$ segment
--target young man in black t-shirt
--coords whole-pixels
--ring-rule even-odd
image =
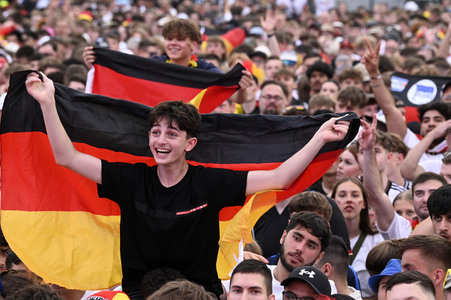
[[[56,163],[98,183],[99,196],[108,198],[118,203],[121,209],[121,255],[123,270],[123,289],[133,299],[141,299],[139,285],[144,274],[156,267],[170,267],[181,271],[187,278],[200,284],[217,295],[222,293],[221,285],[216,272],[216,258],[218,249],[219,231],[218,213],[224,207],[244,204],[245,196],[261,191],[288,188],[305,169],[325,143],[343,139],[348,130],[349,122],[334,118],[323,124],[307,145],[274,170],[242,172],[189,165],[186,160],[186,153],[192,150],[197,142],[196,134],[202,119],[194,106],[177,101],[162,102],[151,111],[150,119],[149,146],[157,165],[152,167],[142,164],[111,163],[78,151],[74,147],[61,123],[55,105],[53,82],[44,75],[42,82],[37,73],[33,72],[27,76],[26,86],[29,93],[40,103],[48,136]]]

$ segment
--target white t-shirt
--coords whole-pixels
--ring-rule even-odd
[[[406,238],[410,235],[411,231],[411,223],[406,219],[395,212],[395,214],[394,218],[387,231],[381,231],[378,226],[377,228],[382,236],[385,240],[395,239]]]
[[[352,266],[357,274],[361,286],[362,298],[370,297],[374,294],[369,286],[368,281],[370,276],[366,268],[366,259],[369,252],[372,248],[384,240],[381,234],[378,233],[374,235],[367,235],[365,239],[352,264]],[[350,240],[351,248],[353,248],[357,242],[359,236],[358,236]]]

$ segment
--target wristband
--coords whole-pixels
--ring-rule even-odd
[[[269,38],[274,36],[276,34],[272,33],[271,34],[267,34],[268,39]]]
[[[371,76],[371,80],[375,80],[380,79],[382,78],[381,74],[376,74],[378,75],[373,75]]]

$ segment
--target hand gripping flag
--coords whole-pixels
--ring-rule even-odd
[[[101,48],[95,48],[96,61],[94,65],[94,75],[90,74],[87,85],[90,92],[97,94],[137,102],[154,107],[161,102],[171,100],[181,100],[188,102],[194,100],[192,104],[196,105],[201,113],[208,113],[212,111],[236,92],[244,67],[237,65],[232,70],[225,74],[194,68],[190,68],[155,60]]]
[[[73,289],[103,289],[121,282],[121,270],[119,250],[119,208],[112,201],[98,197],[96,184],[55,163],[46,133],[40,105],[27,93],[25,86],[27,71],[12,75],[9,92],[5,100],[0,133],[1,143],[1,175],[2,185],[1,224],[4,234],[12,249],[30,269],[46,281]],[[323,123],[334,115],[330,114],[311,117],[293,116],[283,116],[204,114],[196,148],[186,157],[191,164],[240,170],[273,169],[303,147]],[[76,149],[109,161],[144,162],[150,165],[155,164],[148,146],[148,134],[147,115],[151,108],[138,103],[79,92],[57,84],[55,95],[58,113],[65,128]],[[317,180],[336,159],[346,145],[352,141],[358,130],[359,121],[355,113],[346,117],[352,122],[344,140],[326,144],[307,169],[288,190],[263,193],[250,197],[244,207],[230,207],[220,212],[221,239],[217,266],[222,278],[226,278],[236,263],[233,254],[238,255],[238,245],[241,238],[246,242],[251,240],[250,230],[257,219],[275,203],[303,190]]]

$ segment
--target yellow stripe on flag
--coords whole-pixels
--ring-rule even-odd
[[[202,91],[197,94],[194,98],[189,101],[189,104],[191,104],[195,106],[199,109],[203,98],[205,93],[207,89],[203,89]]]
[[[251,230],[260,217],[273,206],[276,204],[277,200],[276,191],[268,191],[253,195],[248,201],[230,221],[220,221],[220,234],[219,249],[217,261],[217,269],[218,275],[221,280],[226,280],[230,279],[230,273],[237,263],[236,258],[239,257],[239,244],[242,238],[244,243],[252,243],[253,240]]]
[[[119,230],[120,216],[102,216],[84,212],[69,212],[53,211],[35,212],[5,210],[1,211],[1,221],[5,237],[8,241],[11,248],[31,271],[42,275],[45,282],[56,284],[71,289],[79,289],[97,286],[111,287],[121,282],[122,276],[120,253],[120,237]],[[44,258],[41,253],[47,253]],[[3,224],[9,224],[4,228]],[[44,263],[42,259],[48,259]],[[98,270],[96,274],[92,272]]]

